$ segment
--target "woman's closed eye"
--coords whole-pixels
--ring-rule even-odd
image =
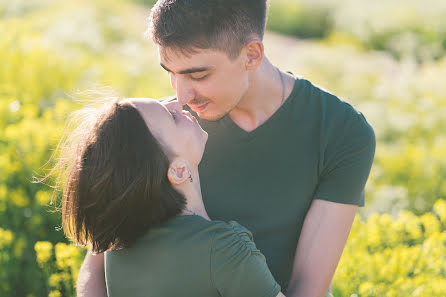
[[[177,118],[177,116],[178,116],[176,111],[170,111],[171,114],[173,119],[174,119],[175,122]]]

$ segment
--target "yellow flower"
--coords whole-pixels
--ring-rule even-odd
[[[56,257],[56,261],[58,268],[62,270],[71,267],[75,266],[76,262],[78,259],[80,253],[77,247],[63,243],[57,243],[55,247]]]
[[[422,223],[425,230],[425,237],[429,237],[432,233],[440,232],[441,228],[441,224],[434,214],[430,213],[425,213],[420,217],[421,223]]]
[[[11,231],[0,228],[0,248],[4,247],[9,246],[11,245],[14,237],[12,232]]]
[[[45,191],[40,191],[36,193],[36,196],[35,196],[38,203],[43,206],[47,206],[49,203],[51,199],[51,194],[49,192]]]
[[[14,190],[9,193],[10,196],[9,199],[12,202],[17,206],[20,207],[24,207],[28,206],[30,202],[28,197],[26,195],[22,189],[17,189],[19,190]]]
[[[34,248],[36,252],[37,259],[38,265],[42,268],[47,264],[51,257],[53,252],[53,247],[51,243],[49,242],[44,241],[40,241],[35,244]]]
[[[61,297],[61,293],[58,291],[54,290],[50,292],[48,296],[49,297]]]
[[[56,273],[52,274],[51,275],[49,278],[49,285],[54,288],[59,288],[62,279],[60,275]]]
[[[435,213],[440,217],[440,221],[442,222],[443,226],[446,226],[446,200],[439,199],[441,200],[436,201],[433,208]]]

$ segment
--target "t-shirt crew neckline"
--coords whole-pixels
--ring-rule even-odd
[[[200,219],[205,220],[202,216],[194,214],[179,214],[181,215],[177,215],[169,219],[168,222],[172,223],[178,221],[185,219],[189,220],[190,219]]]
[[[273,125],[277,120],[281,118],[281,114],[287,110],[289,105],[291,105],[293,100],[296,96],[298,92],[300,84],[299,83],[299,79],[295,77],[295,82],[292,90],[290,94],[276,112],[268,119],[262,124],[258,127],[250,132],[246,131],[237,125],[229,116],[229,114],[225,115],[219,122],[228,129],[229,129],[231,136],[239,139],[248,141],[251,140]]]

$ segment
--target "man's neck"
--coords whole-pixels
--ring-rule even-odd
[[[249,88],[237,106],[229,112],[229,117],[242,129],[248,132],[251,132],[268,120],[280,107],[289,95],[291,91],[293,83],[292,77],[284,73],[282,73],[265,57],[261,66],[250,74],[249,83]]]

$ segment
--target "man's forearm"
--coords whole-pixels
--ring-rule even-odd
[[[102,254],[93,255],[89,250],[80,269],[80,270],[77,282],[77,287],[76,289],[78,297],[107,297],[107,294],[105,280],[104,259],[104,255]]]
[[[303,284],[299,286],[297,283],[291,283],[289,286],[287,291],[286,294],[287,297],[297,297],[310,296],[308,290],[304,284],[303,286]],[[327,297],[332,296],[331,293],[332,295],[331,282],[328,289],[325,293],[325,295],[321,295],[321,297],[323,296]],[[312,289],[310,294],[314,293]],[[313,296],[315,295],[310,295]]]
[[[299,240],[294,261],[293,271],[287,293],[287,297],[325,297],[346,243],[357,209],[357,205],[349,205],[314,199],[310,208],[306,216]]]

